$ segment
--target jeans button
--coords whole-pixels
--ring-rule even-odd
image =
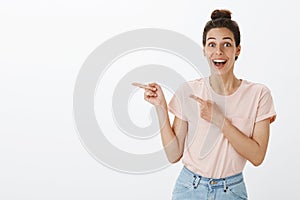
[[[210,180],[210,184],[213,185],[219,183],[217,182],[212,180],[211,182]]]

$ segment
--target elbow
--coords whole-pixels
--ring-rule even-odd
[[[172,160],[168,159],[171,164],[173,164],[177,163],[180,159],[176,160]]]
[[[260,166],[262,163],[262,161],[252,161],[251,163],[256,167]]]
[[[174,148],[174,146],[170,146],[172,145],[168,146],[167,149],[165,146],[165,152],[167,159],[169,163],[174,164],[178,162],[182,158],[183,154],[183,149],[178,148]]]
[[[258,157],[250,161],[255,167],[256,167],[260,166],[263,162],[264,160],[264,156],[262,157]]]
[[[181,154],[180,156],[174,157],[168,157],[170,156],[167,157],[169,162],[172,164],[174,164],[178,162],[178,160],[179,162],[182,156]]]
[[[168,161],[172,164],[174,164],[178,162],[179,160],[180,162],[181,157],[180,157],[176,159],[172,159],[168,158]]]
[[[247,159],[256,167],[260,166],[263,162],[265,158],[266,152],[267,151],[263,150],[261,148],[256,151],[252,153],[251,159]]]

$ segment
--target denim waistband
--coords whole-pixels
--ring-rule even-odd
[[[224,190],[226,190],[228,186],[234,185],[243,182],[243,176],[242,172],[232,176],[230,176],[223,178],[210,178],[204,177],[200,175],[195,173],[184,166],[181,173],[184,176],[189,179],[193,179],[193,185],[197,187],[199,183],[200,184],[205,185],[212,189],[213,188],[224,188]]]

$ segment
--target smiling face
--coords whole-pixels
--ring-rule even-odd
[[[207,59],[211,69],[211,73],[214,74],[223,75],[229,73],[233,73],[233,69],[235,61],[235,59],[240,53],[240,45],[236,46],[233,33],[228,29],[226,28],[214,28],[210,30],[209,30],[207,34],[206,41],[204,48],[204,55],[205,55]]]

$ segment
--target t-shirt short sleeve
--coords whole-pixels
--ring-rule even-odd
[[[271,91],[265,86],[263,86],[263,87],[260,94],[257,111],[256,118],[255,122],[257,122],[270,118],[270,122],[271,124],[274,120],[275,122],[276,114],[274,106],[273,99],[271,95]]]
[[[168,105],[168,110],[172,113],[177,117],[185,121],[188,121],[187,117],[184,111],[184,96],[185,92],[184,87],[185,89],[184,84],[181,84],[177,90],[175,92]]]

